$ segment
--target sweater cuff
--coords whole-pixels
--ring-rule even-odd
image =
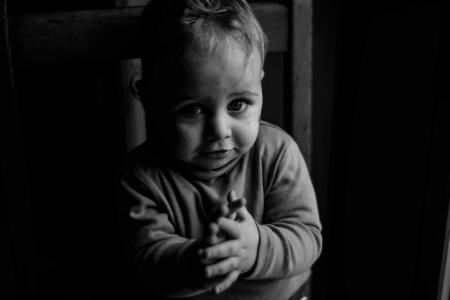
[[[257,279],[261,277],[266,261],[267,257],[267,252],[263,249],[268,249],[268,235],[267,228],[255,221],[259,236],[259,240],[258,245],[256,258],[255,262],[253,266],[250,270],[245,273],[241,275],[241,278],[246,279]]]

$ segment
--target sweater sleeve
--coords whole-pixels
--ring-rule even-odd
[[[296,143],[292,141],[274,164],[273,170],[271,170],[271,182],[264,201],[264,212],[262,222],[257,224],[260,237],[256,263],[250,273],[245,275],[249,279],[270,279],[290,277],[301,273],[309,269],[320,254],[322,245],[321,228],[315,194],[305,162]]]
[[[154,183],[140,167],[130,172],[126,172],[121,181],[121,196],[122,206],[120,210],[121,228],[127,247],[126,251],[130,262],[132,273],[144,288],[162,296],[179,297],[185,297],[200,294],[207,291],[196,287],[189,279],[194,277],[195,268],[192,264],[198,241],[186,238],[176,234],[174,225],[170,222],[165,203],[161,200],[163,196]]]

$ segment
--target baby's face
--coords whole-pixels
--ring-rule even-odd
[[[262,71],[261,60],[258,50],[254,49],[251,55],[247,57],[239,45],[231,41],[229,47],[221,53],[205,57],[196,56],[192,57],[185,63],[184,70],[186,74],[180,89],[180,97],[169,110],[169,116],[163,126],[166,149],[178,160],[209,170],[220,168],[235,158],[249,150],[255,142],[259,128],[259,122],[262,105],[262,91],[261,87]]]

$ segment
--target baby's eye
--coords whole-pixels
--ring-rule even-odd
[[[248,105],[248,101],[247,101],[244,99],[239,99],[237,100],[233,100],[228,106],[228,110],[231,112],[241,112],[246,109]]]
[[[202,109],[200,105],[196,104],[190,104],[181,108],[179,111],[180,114],[186,117],[194,117],[202,113]]]

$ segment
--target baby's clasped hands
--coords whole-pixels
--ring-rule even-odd
[[[205,267],[205,277],[210,280],[215,293],[219,293],[230,287],[233,282],[237,279],[239,275],[250,270],[254,264],[256,259],[259,236],[255,221],[245,207],[245,197],[237,200],[232,199],[227,207],[219,209],[224,213],[218,218],[216,223],[211,223],[207,240],[207,246],[199,250],[200,259]],[[234,193],[230,193],[230,198],[235,198]]]

